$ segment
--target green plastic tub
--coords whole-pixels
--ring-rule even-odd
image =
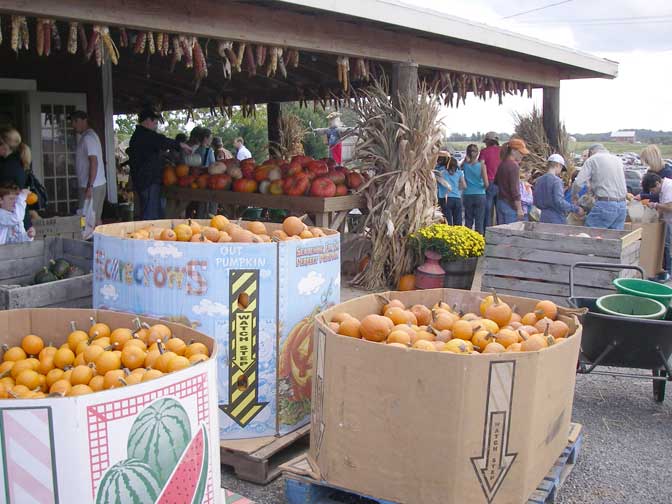
[[[629,278],[618,278],[613,281],[613,284],[621,294],[625,294],[652,299],[658,301],[668,307],[672,301],[672,287],[659,283],[643,279]]]
[[[604,314],[623,317],[656,320],[664,318],[667,312],[667,307],[658,301],[648,298],[626,294],[613,294],[600,297],[597,300],[597,308]]]

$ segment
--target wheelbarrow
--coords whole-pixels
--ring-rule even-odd
[[[664,320],[650,320],[624,316],[616,316],[600,313],[596,305],[597,298],[579,297],[574,296],[574,271],[576,267],[618,270],[627,269],[637,270],[644,279],[644,270],[638,266],[604,263],[580,262],[571,265],[569,275],[570,291],[569,304],[576,308],[588,308],[588,312],[580,317],[583,327],[582,342],[577,373],[584,374],[597,374],[639,379],[651,379],[653,384],[653,397],[658,402],[664,402],[666,382],[672,380],[672,370],[670,364],[672,353],[672,317],[669,309]],[[640,374],[606,370],[595,370],[599,366],[636,369],[652,369],[652,377]]]

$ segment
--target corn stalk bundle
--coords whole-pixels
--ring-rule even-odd
[[[419,96],[411,98],[401,97],[397,108],[388,96],[387,83],[383,79],[362,92],[364,99],[355,102],[353,108],[357,116],[357,124],[353,132],[359,139],[355,154],[355,162],[373,175],[360,190],[366,198],[368,212],[364,225],[371,244],[371,258],[366,268],[353,279],[353,284],[370,290],[387,288],[396,284],[401,276],[411,270],[413,265],[412,247],[406,247],[409,236],[417,230],[434,222],[437,188],[433,173],[442,136],[438,118],[440,107],[436,100],[431,99],[431,91],[425,84],[420,87]]]
[[[524,140],[530,152],[529,156],[526,156],[521,164],[521,171],[529,177],[529,176],[536,171],[546,172],[547,161],[548,157],[556,151],[550,144],[546,135],[543,123],[543,117],[540,109],[535,106],[529,114],[514,114],[515,134]],[[560,124],[560,136],[559,147],[557,153],[563,156],[567,164],[567,176],[571,177],[574,167],[569,151],[569,136],[566,131],[564,124]]]
[[[273,156],[282,159],[290,159],[294,155],[304,155],[303,140],[308,131],[303,125],[299,117],[293,114],[282,114],[280,120],[280,125],[279,130],[280,142],[272,144],[271,149]]]

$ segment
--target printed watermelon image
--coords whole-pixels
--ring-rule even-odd
[[[99,485],[96,497],[96,504],[146,504],[155,502],[161,488],[154,472],[151,467],[139,460],[131,459],[121,461],[109,468],[103,477]]]
[[[191,428],[188,414],[177,400],[170,398],[162,398],[149,405],[136,417],[129,434],[127,445],[127,457],[140,460],[153,468],[159,483],[159,487],[162,488],[177,465],[184,451],[191,439]]]
[[[198,432],[187,447],[175,469],[171,475],[157,500],[155,504],[201,504],[205,493],[208,474],[208,439],[205,425],[202,425]]]

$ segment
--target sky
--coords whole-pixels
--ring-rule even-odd
[[[405,3],[440,11],[603,57],[619,63],[619,76],[613,80],[594,79],[563,81],[561,85],[561,118],[570,133],[593,133],[627,129],[672,130],[672,2],[668,0],[520,0],[403,0]],[[467,98],[467,107],[444,110],[443,121],[448,133],[486,131],[510,132],[513,128],[513,114],[529,112],[534,104],[541,106],[541,91],[535,91],[532,99],[509,96],[505,97],[503,106],[499,106],[496,98],[487,102]],[[534,9],[540,9],[526,14],[521,13]]]

